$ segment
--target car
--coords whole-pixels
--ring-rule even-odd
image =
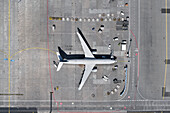
[[[122,15],[124,15],[124,12],[122,11],[119,13]]]
[[[127,15],[126,20],[129,21],[129,16],[128,17]]]
[[[109,44],[108,47],[108,49],[111,49],[111,44]]]
[[[103,77],[102,75],[102,79],[105,81],[108,81],[109,78],[105,75]]]
[[[95,27],[93,27],[92,30],[95,30]]]
[[[100,33],[102,33],[102,29],[99,28],[98,33],[102,34]]]
[[[118,65],[115,65],[114,68],[117,69],[118,67]]]
[[[80,17],[79,19],[80,23],[82,20]]]
[[[116,78],[114,78],[113,81],[114,84],[121,83],[121,80],[119,80]]]
[[[122,18],[120,19],[123,21],[126,19]]]
[[[56,28],[55,24],[52,25],[52,30],[54,31]]]
[[[128,6],[128,3],[125,3],[125,6]]]
[[[126,40],[122,40],[122,43],[126,44],[128,42]]]
[[[71,18],[66,18],[66,21],[69,21],[70,19]]]
[[[116,88],[119,89],[120,87],[119,83],[118,85],[117,83]]]
[[[119,90],[116,88],[114,88],[114,92],[117,92]]]
[[[122,26],[122,30],[128,30],[128,26]]]
[[[96,21],[98,22],[99,20],[97,17]]]
[[[127,52],[126,56],[129,57],[129,52]]]
[[[104,30],[104,25],[101,25],[100,28],[102,30]]]
[[[114,94],[114,90],[110,90],[112,91],[109,93]]]
[[[62,21],[65,21],[65,18],[62,18]]]
[[[117,41],[118,39],[118,37],[114,37],[113,40],[113,41]]]

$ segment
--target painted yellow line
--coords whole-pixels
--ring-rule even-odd
[[[1,95],[20,95],[18,96],[23,95],[25,94],[23,94],[0,94]]]
[[[166,80],[167,72],[167,62],[168,54],[167,41],[168,41],[167,38],[167,0],[165,0],[165,4],[166,14],[166,54],[165,67],[165,71],[164,80],[164,84],[163,95],[163,99],[164,101],[165,91]],[[163,111],[160,112],[163,113]]]
[[[8,35],[8,63],[9,71],[8,74],[9,72],[8,79],[8,89],[9,87],[8,92],[10,94],[10,4],[10,0],[9,1],[9,11],[8,20],[9,24],[8,22],[9,26]],[[8,98],[9,102],[9,108],[8,113],[10,113],[10,96],[9,94]]]
[[[5,52],[0,50],[0,52],[5,53],[3,54],[7,55],[9,54]]]
[[[45,50],[49,51],[48,50],[53,53],[56,54],[56,52],[49,49],[37,47],[31,47],[33,48],[29,48],[23,49],[13,54],[10,58],[11,58],[20,53],[24,51],[34,49]]]
[[[165,69],[164,82],[164,86],[163,95],[163,99],[164,101],[165,89],[166,82],[167,70],[167,64],[168,54],[167,41],[168,41],[167,38],[167,0],[165,0],[165,4],[166,12],[166,56],[165,65]]]

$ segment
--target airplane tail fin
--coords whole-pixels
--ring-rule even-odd
[[[59,47],[58,46],[59,53],[62,59],[62,60],[67,59],[67,54]]]
[[[59,47],[58,48],[59,52],[55,52],[57,53],[58,60],[59,60],[57,68],[57,70],[58,72],[61,68],[64,62],[65,61],[67,61],[65,59],[67,58],[67,54]]]

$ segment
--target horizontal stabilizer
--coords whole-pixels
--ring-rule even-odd
[[[63,59],[60,54],[59,52],[56,52],[58,60],[60,61],[64,60]]]
[[[63,64],[63,62],[59,62],[57,69],[58,72],[61,68]]]

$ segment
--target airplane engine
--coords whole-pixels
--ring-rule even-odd
[[[97,67],[94,67],[92,70],[92,72],[97,72]]]

